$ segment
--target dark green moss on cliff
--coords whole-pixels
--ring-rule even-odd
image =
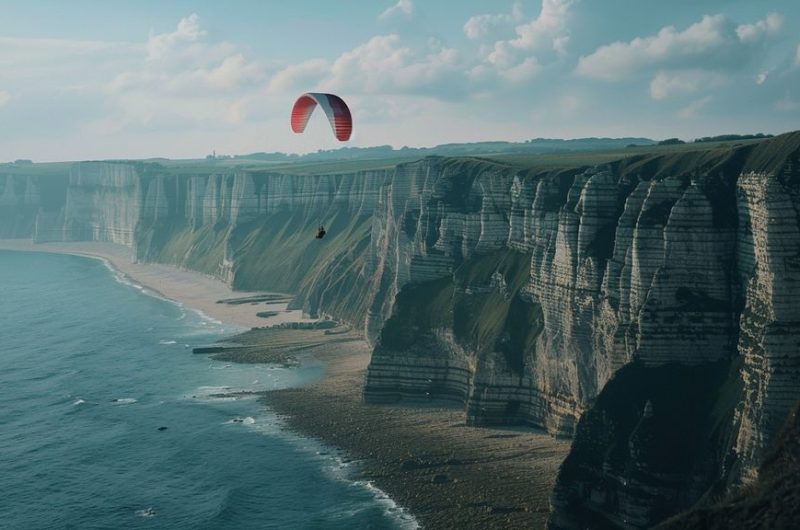
[[[541,328],[541,313],[539,307],[523,297],[521,292],[528,279],[531,255],[511,250],[503,250],[491,254],[476,256],[463,263],[453,275],[429,282],[406,285],[396,299],[394,313],[386,323],[380,336],[379,348],[397,351],[415,350],[423,347],[430,348],[436,329],[449,329],[460,346],[483,356],[498,352],[503,355],[508,368],[517,373],[522,373],[525,353],[530,351]]]
[[[157,223],[146,228],[140,227],[137,233],[137,258],[143,261],[148,261],[168,263],[220,277],[227,234],[227,228],[223,226],[204,225],[196,229],[182,223],[167,222]]]
[[[368,301],[365,286],[359,282],[364,281],[371,227],[371,217],[362,215],[354,215],[346,209],[333,207],[326,212],[315,215],[300,211],[283,211],[237,227],[230,240],[236,264],[233,274],[233,287],[243,290],[269,290],[296,293],[305,310],[313,314],[321,308],[339,318],[360,324],[365,316]],[[323,240],[314,239],[319,222],[325,223],[327,234]]]
[[[379,341],[379,347],[396,351],[411,351],[434,330],[440,327],[449,327],[453,325],[453,301],[455,290],[451,277],[444,277],[437,280],[405,286],[397,296],[393,314],[384,325]]]
[[[483,355],[493,352],[502,352],[509,368],[518,373],[522,373],[524,354],[531,350],[536,337],[541,330],[540,319],[541,313],[539,307],[522,297],[521,292],[527,283],[530,272],[530,254],[507,250],[469,260],[456,270],[454,277],[459,293],[454,305],[454,330],[456,339]]]

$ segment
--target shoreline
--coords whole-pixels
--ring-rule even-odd
[[[121,245],[91,242],[34,244],[28,240],[0,240],[0,250],[69,254],[104,260],[110,268],[157,294],[224,323],[244,329],[231,339],[247,345],[238,352],[225,350],[226,360],[244,363],[284,363],[292,359],[312,357],[325,363],[325,373],[319,381],[305,386],[265,392],[261,400],[284,419],[288,429],[340,450],[359,463],[360,479],[373,484],[426,528],[544,528],[549,514],[549,500],[558,468],[569,450],[569,443],[529,429],[466,427],[462,408],[419,407],[409,408],[364,404],[360,394],[372,350],[357,334],[327,335],[322,331],[251,329],[303,319],[300,311],[286,311],[286,303],[218,303],[222,300],[238,300],[267,293],[233,291],[218,278],[164,264],[133,263],[131,249]],[[277,313],[265,319],[256,315],[267,310]]]
[[[290,430],[319,440],[340,450],[359,463],[362,477],[386,493],[394,502],[408,510],[425,529],[461,528],[466,529],[545,528],[550,512],[549,502],[558,469],[569,449],[569,443],[526,428],[491,428],[466,426],[463,409],[437,406],[408,408],[395,406],[365,404],[360,396],[371,349],[362,341],[354,344],[331,345],[308,352],[328,366],[323,380],[306,386],[265,392],[261,400],[281,416]]]
[[[179,268],[172,265],[153,263],[133,263],[132,248],[112,243],[90,242],[39,243],[21,239],[0,239],[0,250],[64,254],[74,255],[103,260],[119,273],[166,299],[182,304],[207,316],[228,325],[246,329],[296,321],[314,321],[303,317],[301,310],[287,310],[285,302],[271,303],[262,302],[252,303],[217,303],[224,300],[234,300],[253,296],[273,294],[259,291],[236,292],[219,279],[203,273]],[[271,313],[267,318],[261,317],[257,313]]]

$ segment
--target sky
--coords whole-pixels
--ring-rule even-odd
[[[635,136],[692,138],[725,133],[779,133],[800,128],[800,2],[794,0],[360,0],[226,1],[0,0],[0,161],[22,158],[38,161],[160,157],[195,158],[211,153],[240,154],[262,151],[307,152],[349,145],[431,146],[444,143],[495,140],[520,141],[540,137]],[[337,143],[321,113],[314,114],[305,134],[295,136],[288,125],[293,100],[306,91],[334,92],[346,100],[353,111],[355,133],[348,144]]]

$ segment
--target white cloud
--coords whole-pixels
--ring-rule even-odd
[[[351,145],[392,144],[432,144],[459,140],[516,139],[536,136],[646,135],[660,137],[700,134],[719,123],[765,123],[774,130],[789,128],[800,107],[797,94],[785,91],[795,82],[800,60],[799,41],[774,38],[781,29],[780,15],[755,16],[744,24],[719,15],[701,19],[702,7],[696,10],[695,24],[658,30],[621,43],[608,58],[599,53],[607,47],[588,50],[579,68],[589,68],[587,77],[617,79],[633,74],[633,82],[622,86],[582,81],[570,74],[579,57],[564,59],[566,52],[614,28],[599,26],[593,36],[580,35],[571,21],[602,26],[602,20],[586,20],[602,12],[611,17],[626,16],[615,8],[563,0],[505,0],[498,9],[469,18],[474,11],[448,21],[442,32],[463,31],[458,49],[424,38],[422,24],[407,35],[385,31],[347,47],[325,46],[323,35],[308,48],[322,51],[293,60],[298,51],[277,49],[263,61],[240,43],[223,42],[196,14],[175,21],[171,29],[148,35],[145,28],[137,42],[110,42],[0,38],[0,106],[7,92],[13,99],[0,109],[4,117],[24,121],[0,129],[1,158],[33,157],[46,150],[46,157],[197,156],[199,152],[242,152],[262,150],[307,151],[339,146],[321,115],[307,135],[294,135],[287,125],[287,114],[296,95],[310,89],[341,92],[357,115],[359,135]],[[384,0],[370,17],[389,6],[385,28],[418,15],[424,4]],[[61,139],[57,142],[42,142],[42,133]],[[658,110],[643,99],[660,101]],[[781,71],[794,62],[798,65],[790,72]],[[631,119],[617,119],[627,110]]]
[[[308,90],[342,91],[351,94],[402,94],[435,97],[442,99],[458,98],[468,94],[475,95],[490,87],[492,91],[508,89],[513,90],[537,76],[544,67],[537,51],[549,52],[551,57],[557,52],[562,51],[568,39],[566,24],[569,8],[575,0],[545,0],[537,17],[526,22],[520,3],[514,4],[510,13],[479,15],[469,19],[463,29],[468,38],[482,42],[477,59],[432,39],[425,45],[405,43],[398,34],[378,35],[330,60],[318,58],[287,66],[272,75],[268,82],[268,92],[277,94]],[[506,40],[486,40],[504,27]]]
[[[2,106],[6,104],[10,101],[11,97],[10,93],[7,91],[2,90],[1,92],[0,90],[0,106]]]
[[[569,12],[575,0],[543,0],[541,10],[538,16],[527,23],[516,27],[517,38],[511,41],[512,46],[525,50],[533,50],[551,48],[557,51],[564,46],[568,37],[566,33],[566,25]]]
[[[243,49],[233,44],[215,39],[203,29],[200,19],[194,14],[176,22],[174,30],[146,35],[138,42],[110,42],[49,39],[0,38],[0,87],[14,94],[24,90],[27,98],[19,100],[21,105],[36,105],[37,111],[49,115],[48,128],[105,142],[130,136],[181,131],[180,137],[188,137],[189,131],[198,130],[216,131],[247,127],[252,122],[274,114],[278,104],[264,97],[264,88],[268,78],[266,70]]]
[[[766,37],[772,36],[778,33],[783,24],[783,17],[777,13],[771,12],[766,18],[753,24],[742,24],[736,28],[736,32],[740,40],[744,43],[753,43],[761,41]]]
[[[249,82],[261,80],[263,76],[260,66],[255,63],[249,61],[240,53],[238,53],[227,57],[217,66],[207,70],[202,69],[197,72],[198,78],[204,81],[209,86],[221,89],[229,89],[238,87]]]
[[[287,66],[272,76],[269,82],[268,91],[272,93],[280,93],[293,92],[299,89],[304,90],[315,85],[329,73],[330,69],[330,63],[323,59],[312,59],[302,63]]]
[[[194,13],[180,20],[175,31],[169,33],[159,34],[151,34],[146,44],[147,54],[149,60],[159,60],[163,59],[173,52],[176,47],[186,43],[196,42],[206,36],[207,32],[201,29],[198,15]]]
[[[744,63],[756,46],[777,32],[782,22],[780,15],[770,13],[765,19],[752,24],[736,25],[724,15],[705,16],[698,22],[681,31],[672,26],[664,27],[655,35],[626,42],[616,42],[599,48],[591,54],[580,58],[576,72],[586,77],[614,81],[618,81],[631,74],[661,68],[703,68],[717,70],[739,67]]]
[[[409,17],[414,13],[414,6],[412,0],[399,0],[396,4],[388,8],[378,16],[378,20],[387,20],[399,15],[403,15]]]
[[[91,83],[110,69],[128,64],[143,51],[143,45],[134,43],[30,38],[0,37],[0,79],[7,77],[17,82],[33,79],[45,78],[51,81],[62,76]]]
[[[298,89],[300,83],[304,83],[306,90],[311,88],[334,91],[345,91],[352,94],[389,93],[395,94],[412,93],[423,95],[442,95],[447,91],[454,92],[451,81],[454,76],[461,76],[460,55],[455,49],[444,47],[434,40],[422,49],[414,49],[401,43],[399,35],[391,34],[372,37],[366,42],[342,54],[332,62],[316,59],[289,66],[275,74],[269,82],[270,90],[276,92]]]
[[[512,8],[512,12],[508,14],[484,14],[471,17],[465,24],[463,28],[464,32],[468,38],[473,40],[484,39],[492,36],[499,31],[505,30],[509,31],[514,28],[514,23],[518,23],[522,21],[524,17],[521,2],[516,2]]]
[[[525,59],[520,63],[514,66],[509,67],[501,72],[502,78],[511,83],[516,84],[520,84],[531,80],[540,72],[540,65],[534,57],[530,57]]]
[[[498,80],[517,84],[531,79],[542,70],[542,57],[555,54],[561,56],[565,55],[570,36],[567,25],[571,8],[576,0],[543,0],[541,9],[536,17],[526,21],[520,3],[515,3],[510,14],[487,14],[475,16],[469,19],[463,29],[468,38],[478,41],[492,40],[482,45],[480,51],[484,62],[471,69],[469,75],[471,79],[487,83]],[[507,34],[505,38],[496,38],[502,32]]]
[[[433,41],[423,50],[415,50],[401,44],[399,35],[375,36],[364,44],[342,55],[332,64],[330,77],[323,83],[327,86],[365,92],[422,92],[436,89],[452,74],[457,74],[459,55],[455,49],[442,47]]]
[[[193,122],[208,121],[226,123],[239,123],[247,116],[242,98],[249,93],[262,89],[268,75],[257,62],[249,60],[242,51],[230,43],[210,41],[196,13],[180,20],[174,31],[149,36],[143,48],[144,53],[113,76],[111,80],[101,86],[104,96],[115,109],[120,122],[146,125],[156,120],[173,120],[177,118]]]
[[[698,91],[716,86],[724,82],[724,76],[717,73],[704,70],[687,70],[683,71],[659,71],[650,83],[650,94],[653,99],[660,100],[676,96],[694,93]]]
[[[487,55],[489,61],[495,64],[510,62],[512,56],[521,61],[532,52],[543,51],[555,51],[561,53],[565,51],[565,47],[569,39],[567,25],[570,9],[575,0],[543,0],[542,6],[538,16],[526,22],[517,25],[514,29],[515,37],[509,39],[496,41]],[[506,15],[509,20],[518,21],[524,18],[519,5],[515,5],[512,15]],[[495,17],[483,20],[485,28],[487,21],[498,21],[503,15],[484,15],[484,17]],[[473,35],[480,33],[478,23],[474,22],[469,28]],[[465,32],[468,31],[465,25]]]

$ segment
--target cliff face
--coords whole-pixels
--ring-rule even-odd
[[[363,322],[366,309],[366,292],[357,290],[355,281],[363,281],[369,246],[371,221],[381,185],[389,178],[389,170],[363,171],[331,175],[295,175],[227,170],[213,173],[171,169],[152,163],[86,162],[71,165],[59,209],[43,209],[33,192],[24,192],[23,181],[12,177],[15,187],[6,186],[4,204],[14,202],[14,208],[0,207],[1,214],[21,221],[2,223],[3,230],[40,241],[108,241],[132,247],[138,260],[166,262],[212,274],[240,289],[270,289],[298,294],[294,303],[312,313],[326,312],[353,322]],[[314,239],[317,226],[324,222],[330,233],[323,243]],[[30,189],[36,190],[36,180],[28,180]]]
[[[42,213],[58,212],[64,205],[66,191],[66,179],[63,174],[53,177],[33,174],[29,171],[21,170],[17,171],[13,170],[6,172],[0,169],[0,238],[30,238],[36,229],[37,217]]]
[[[700,364],[730,358],[736,351],[735,321],[740,278],[733,272],[737,221],[726,217],[733,210],[735,173],[725,178],[718,176],[735,153],[724,151],[694,165],[695,177],[673,169],[679,160],[642,159],[602,169],[570,170],[526,174],[483,162],[460,167],[463,162],[428,160],[400,168],[385,189],[373,225],[373,253],[378,259],[372,290],[378,294],[368,316],[367,331],[375,330],[395,310],[377,344],[366,387],[366,398],[381,401],[444,394],[465,402],[472,423],[531,423],[559,434],[572,435],[578,417],[618,368],[636,359],[651,367],[673,362]],[[447,300],[429,326],[422,325],[414,342],[394,342],[396,329],[408,327],[399,304],[409,303],[409,313],[431,303],[437,287]],[[433,283],[409,299],[402,297],[403,285]],[[527,263],[520,278],[520,266],[506,266],[509,261]],[[451,276],[449,284],[437,279]]]
[[[638,299],[640,308],[635,321],[618,309],[626,328],[622,342],[634,345],[630,365],[617,372],[579,422],[572,450],[562,467],[552,501],[551,528],[600,527],[646,528],[704,498],[706,503],[733,486],[752,481],[767,448],[800,395],[798,307],[798,243],[798,211],[800,135],[794,134],[732,153],[727,160],[703,173],[695,172],[682,195],[671,205],[658,241],[658,232],[650,227],[651,257],[662,255],[666,261],[643,266],[632,263],[629,304]],[[666,384],[677,395],[665,400],[661,387]],[[687,408],[679,396],[691,396],[694,402]],[[635,259],[638,246],[634,238],[629,255]],[[650,287],[645,294],[635,295],[648,280]],[[667,374],[672,366],[680,367],[683,373]],[[693,382],[703,373],[703,389]],[[662,465],[679,454],[674,466]],[[641,232],[644,211],[639,217],[637,232]]]
[[[799,132],[754,144],[634,156],[596,168],[566,164],[557,169],[525,169],[485,159],[432,157],[388,169],[302,176],[263,171],[172,169],[148,163],[81,163],[73,165],[59,207],[56,192],[33,177],[6,177],[1,194],[0,227],[8,233],[51,239],[112,241],[134,247],[137,259],[173,263],[219,276],[237,288],[296,292],[295,305],[311,313],[327,313],[358,326],[375,346],[363,396],[373,402],[446,400],[463,407],[470,424],[527,424],[576,439],[554,490],[552,527],[646,527],[688,506],[712,488],[753,479],[760,459],[800,392],[800,222]],[[312,238],[320,221],[329,229],[322,242]]]
[[[739,196],[742,215],[737,258],[743,270],[745,306],[740,318],[738,349],[744,364],[741,373],[743,392],[742,406],[736,411],[736,420],[740,424],[735,451],[748,463],[741,472],[746,480],[755,478],[755,465],[797,399],[800,376],[800,226],[798,222],[800,179],[797,155],[793,159],[779,174],[765,181],[755,173],[747,173],[740,179]]]
[[[367,330],[372,331],[389,316],[377,336],[365,390],[365,399],[375,402],[447,400],[464,406],[471,424],[532,424],[562,435],[577,434],[573,452],[564,465],[554,497],[553,528],[600,526],[643,528],[693,503],[720,481],[733,484],[752,479],[765,449],[793,404],[800,398],[798,347],[798,210],[800,134],[793,134],[755,146],[662,156],[633,158],[598,169],[524,173],[488,163],[431,159],[401,167],[384,190],[373,224],[373,253],[377,258]],[[613,408],[603,404],[603,392],[613,392]],[[613,388],[606,385],[616,372],[619,378]]]
[[[540,176],[524,176],[505,166],[483,161],[428,159],[398,168],[391,182],[385,187],[373,223],[373,254],[376,260],[372,291],[376,293],[366,324],[367,333],[378,338],[365,389],[365,397],[373,402],[444,398],[468,405],[468,420],[475,424],[528,422],[571,433],[571,423],[578,411],[575,395],[560,396],[548,386],[536,386],[543,374],[531,368],[549,354],[537,355],[547,321],[546,309],[531,291],[531,252],[538,244],[530,239],[547,231],[557,215],[558,205],[577,171],[559,171]],[[381,332],[377,333],[388,316],[393,315]],[[402,292],[406,285],[417,286]]]
[[[550,521],[550,528],[649,528],[653,523],[673,514],[682,507],[690,506],[711,488],[720,475],[724,434],[730,424],[730,413],[718,400],[729,393],[725,385],[730,363],[722,362],[690,365],[672,363],[652,368],[640,363],[629,363],[615,374],[580,420],[570,453],[563,463],[553,496],[553,511]]]

